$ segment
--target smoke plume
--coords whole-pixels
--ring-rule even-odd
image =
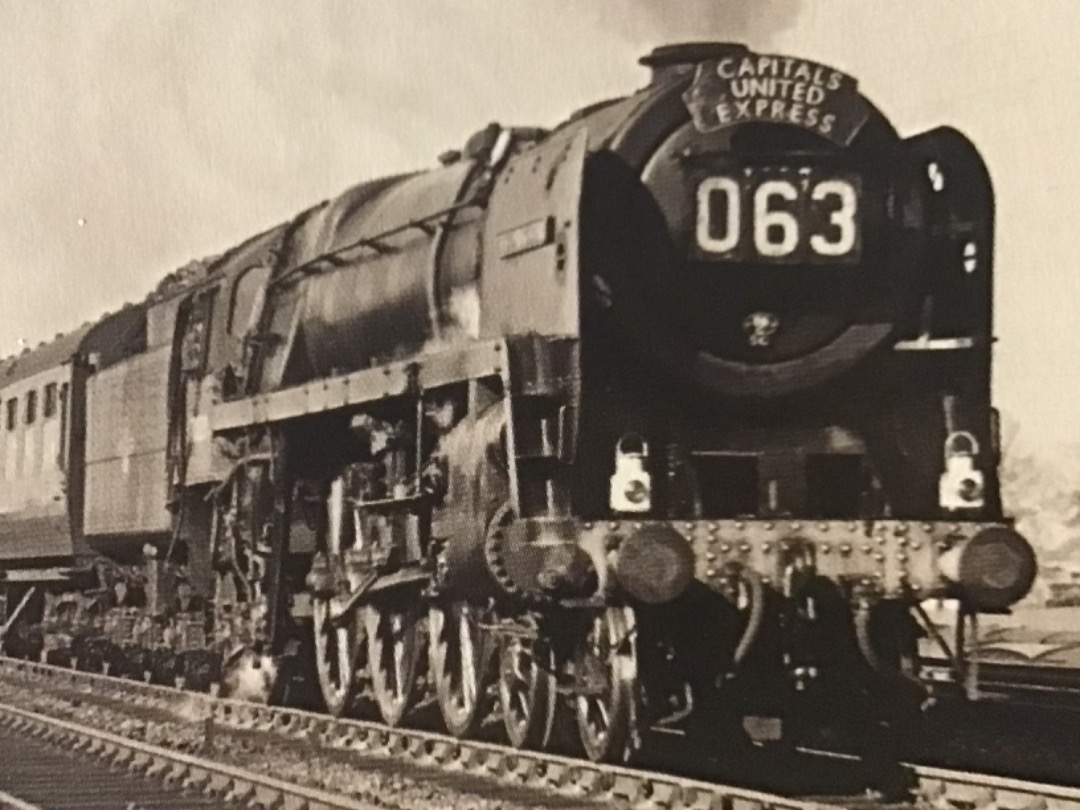
[[[591,5],[589,13],[597,23],[610,26],[629,42],[646,50],[657,45],[681,41],[737,41],[758,49],[769,48],[775,36],[794,25],[799,15],[801,0],[616,0]]]

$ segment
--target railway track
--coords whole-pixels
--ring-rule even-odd
[[[1080,711],[1080,668],[1049,665],[984,662],[979,664],[979,693],[977,698],[983,700],[1007,700],[1039,707],[1051,707],[1076,713]]]
[[[819,810],[824,806],[866,809],[884,806],[868,797],[818,796],[789,796],[649,771],[600,765],[540,752],[518,751],[490,743],[459,740],[432,732],[390,728],[367,721],[334,718],[299,710],[233,701],[201,694],[29,662],[0,658],[0,680],[32,687],[40,693],[76,693],[90,699],[115,702],[135,711],[169,712],[200,725],[202,735],[247,734],[269,739],[302,741],[312,751],[331,752],[354,767],[418,773],[438,782],[446,777],[476,780],[518,804],[544,806],[623,806],[642,810],[723,808],[727,810]],[[979,774],[908,765],[914,788],[909,802],[889,807],[928,807],[941,810],[1080,810],[1080,790]],[[144,744],[49,718],[21,719],[25,711],[0,705],[2,722],[53,724],[53,732],[82,746],[143,764],[153,760],[158,771],[197,774],[196,780],[235,785],[233,799],[259,801],[260,790],[277,803],[265,806],[326,807],[373,807],[323,793],[319,798],[287,799],[287,787],[275,779],[264,785],[254,775],[160,748],[152,752],[117,754],[113,751],[134,751]]]
[[[152,807],[161,810],[271,810],[373,810],[372,806],[249,771],[117,735],[98,729],[0,703],[0,810],[44,810],[76,807],[82,810],[136,810]]]

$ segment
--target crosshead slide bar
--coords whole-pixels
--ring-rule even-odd
[[[210,695],[24,661],[0,658],[0,675],[33,684],[37,688],[73,689],[147,709],[175,712],[182,705],[204,717],[204,727],[261,733],[282,738],[317,740],[325,749],[435,769],[483,777],[498,783],[591,800],[604,805],[617,804],[669,810],[846,810],[865,810],[876,805],[866,799],[802,799],[624,767],[597,764],[548,753],[518,750],[495,744],[463,740],[431,732],[389,727],[374,722],[338,718],[310,712],[219,698]],[[917,781],[916,806],[946,810],[1080,810],[1080,789],[920,766],[909,766]]]

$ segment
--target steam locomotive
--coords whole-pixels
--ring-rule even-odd
[[[582,109],[551,130],[487,126],[429,171],[364,182],[225,252],[168,277],[148,299],[0,364],[0,568],[7,652],[205,689],[260,671],[274,701],[312,683],[331,713],[375,710],[388,725],[408,724],[425,698],[453,735],[470,736],[498,715],[513,746],[548,746],[556,722],[568,722],[593,761],[627,761],[665,728],[705,741],[724,723],[760,717],[813,726],[850,710],[870,718],[916,716],[924,695],[919,677],[920,603],[955,598],[966,615],[1006,610],[1029,591],[1037,567],[1032,549],[1001,513],[996,414],[990,402],[994,193],[983,161],[966,137],[947,127],[903,139],[845,72],[800,58],[756,53],[736,43],[693,43],[660,47],[642,59],[652,78],[639,92]],[[963,644],[952,651],[956,672],[964,670]]]

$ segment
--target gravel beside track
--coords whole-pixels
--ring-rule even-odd
[[[158,740],[245,768],[265,767],[281,778],[319,784],[323,789],[383,807],[475,807],[481,810],[516,810],[528,807],[570,808],[602,805],[642,808],[723,808],[727,810],[816,810],[824,804],[854,808],[882,807],[870,798],[786,796],[658,773],[606,766],[541,753],[521,752],[490,744],[460,741],[430,732],[391,729],[363,721],[341,720],[301,711],[234,702],[197,694],[41,665],[0,659],[0,700],[32,699],[41,710],[115,728],[125,736]],[[916,767],[909,772],[916,789],[913,801],[891,807],[932,807],[936,810],[970,810],[984,807],[1005,810],[1080,810],[1080,790],[961,772]]]

